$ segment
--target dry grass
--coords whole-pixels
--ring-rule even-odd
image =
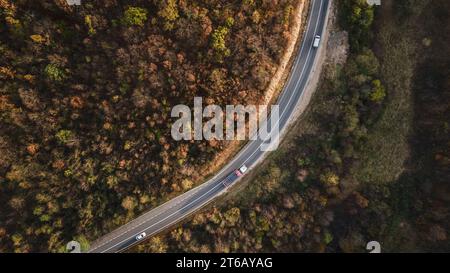
[[[383,23],[380,27],[377,37],[377,42],[380,48],[381,77],[387,89],[388,97],[384,110],[379,119],[369,131],[367,143],[360,153],[360,164],[355,165],[354,172],[356,178],[362,182],[377,183],[388,183],[397,179],[404,169],[404,164],[410,154],[410,150],[408,140],[412,130],[413,106],[412,87],[411,87],[416,61],[414,55],[416,49],[415,42],[410,40],[407,35],[402,34],[403,29],[388,19],[384,21],[380,18]]]

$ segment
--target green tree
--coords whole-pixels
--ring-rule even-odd
[[[344,130],[348,132],[352,132],[353,131],[358,127],[359,121],[359,116],[358,112],[355,107],[351,105],[347,105],[344,110],[343,122]]]
[[[367,48],[364,48],[360,54],[356,57],[355,61],[357,65],[359,72],[365,75],[369,76],[373,76],[378,74],[380,64],[377,58],[373,52],[373,51]]]
[[[61,144],[67,144],[73,140],[73,135],[72,131],[68,130],[60,130],[56,135],[56,137],[57,141]]]
[[[219,57],[226,57],[230,55],[230,50],[227,48],[225,40],[229,32],[228,28],[224,26],[220,26],[215,30],[214,31],[211,37],[211,41],[213,49],[219,54]]]
[[[346,1],[341,1],[342,15],[342,21],[345,28],[349,30],[350,34],[349,36],[351,48],[356,52],[360,50],[365,46],[367,46],[370,39],[369,30],[373,22],[374,16],[374,8],[368,4],[366,0],[350,0]]]
[[[176,0],[162,0],[164,1],[160,1],[160,9],[158,13],[158,15],[167,21],[172,21],[176,20],[179,16],[179,15],[177,7]]]
[[[333,235],[329,232],[325,232],[324,237],[324,242],[326,245],[330,244],[333,240]]]
[[[386,91],[380,80],[377,79],[372,81],[372,89],[369,97],[371,101],[378,103],[382,101],[385,97],[386,95]]]
[[[338,176],[334,173],[330,171],[328,171],[321,175],[320,176],[320,180],[324,185],[331,186],[337,186],[339,183],[339,176]]]
[[[229,209],[228,211],[224,213],[224,217],[227,226],[235,226],[238,222],[240,218],[240,209],[236,207]]]
[[[52,81],[58,82],[63,81],[66,77],[66,76],[63,70],[59,67],[53,64],[49,64],[45,67],[44,72],[48,79],[49,79]]]
[[[143,26],[146,20],[147,20],[148,12],[145,8],[135,7],[127,7],[129,8],[125,11],[124,16],[122,20],[123,24],[124,24],[128,26]]]
[[[92,20],[92,16],[90,15],[86,15],[85,18],[85,23],[88,29],[88,33],[89,35],[93,35],[97,32],[96,31],[93,26]]]

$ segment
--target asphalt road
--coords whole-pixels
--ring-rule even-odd
[[[171,226],[197,211],[220,195],[227,191],[221,180],[244,164],[250,169],[254,167],[263,156],[265,152],[259,148],[264,141],[258,140],[251,141],[217,174],[206,182],[146,213],[97,240],[91,246],[89,252],[99,253],[104,252],[120,252],[138,243],[136,236],[144,231],[149,237]],[[278,124],[280,132],[284,130],[295,113],[310,76],[317,53],[317,49],[312,47],[314,37],[323,33],[331,0],[312,0],[308,22],[306,31],[288,80],[277,102],[279,106],[279,117]],[[270,116],[267,123],[270,124]]]

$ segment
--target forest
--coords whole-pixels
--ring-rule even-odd
[[[66,243],[73,239],[88,243],[143,212],[199,183],[202,177],[198,170],[228,148],[228,142],[208,141],[176,142],[170,138],[170,109],[177,104],[192,104],[194,96],[201,96],[209,104],[255,104],[263,99],[265,90],[279,63],[288,39],[293,10],[298,0],[198,0],[194,1],[180,0],[81,0],[81,6],[69,6],[65,0],[0,0],[0,205],[0,252],[62,252]]]
[[[349,55],[344,65],[336,65],[325,69],[321,84],[305,116],[296,124],[292,134],[283,142],[281,150],[277,151],[265,162],[258,173],[221,203],[206,208],[184,224],[153,237],[130,251],[135,252],[367,252],[366,243],[374,240],[380,243],[382,252],[448,252],[450,248],[450,201],[449,92],[449,2],[444,0],[433,1],[411,0],[383,1],[382,7],[370,7],[364,0],[350,0],[337,2],[337,29],[348,33]]]

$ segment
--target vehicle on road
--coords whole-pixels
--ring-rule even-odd
[[[246,165],[244,165],[239,168],[239,169],[242,174],[244,174],[247,170],[248,169]]]
[[[140,234],[136,236],[136,240],[138,241],[141,240],[147,236],[148,235],[144,232],[140,233]]]
[[[228,187],[240,177],[244,175],[244,174],[247,170],[248,169],[246,165],[242,165],[239,169],[237,169],[227,176],[222,182],[225,187]]]
[[[260,139],[249,142],[237,156],[233,159],[220,171],[220,175],[181,195],[142,215],[134,221],[122,226],[115,231],[116,236],[112,241],[108,235],[94,242],[89,252],[99,253],[112,252],[120,252],[140,243],[145,239],[130,243],[129,241],[141,232],[145,230],[152,234],[156,233],[174,225],[200,209],[230,188],[235,182],[239,182],[239,177],[247,174],[251,168],[255,167],[257,162],[264,157],[265,153],[260,147],[264,141]],[[290,122],[295,116],[296,110],[313,74],[315,61],[318,53],[313,46],[316,34],[325,33],[330,4],[331,0],[311,0],[310,13],[302,44],[299,48],[299,54],[294,63],[288,80],[277,101],[281,108],[286,110],[279,116],[278,123],[281,131],[286,129]],[[236,162],[249,162],[248,167]],[[309,50],[302,50],[304,44]],[[137,221],[141,225],[134,225]],[[320,37],[318,43],[320,44]]]
[[[316,35],[314,39],[313,46],[315,48],[317,48],[319,46],[321,38],[321,36],[317,35]]]

